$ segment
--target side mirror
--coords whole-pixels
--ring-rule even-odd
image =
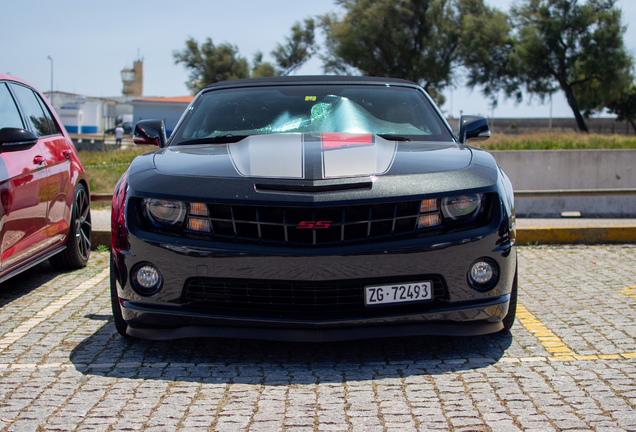
[[[487,118],[479,116],[465,115],[460,117],[459,124],[459,142],[465,145],[467,140],[482,141],[487,139],[491,136]]]
[[[167,140],[165,130],[165,126],[163,120],[142,120],[137,123],[134,130],[133,139],[133,143],[140,145],[156,145],[162,148],[166,146]]]
[[[7,127],[0,129],[0,152],[8,152],[24,150],[32,148],[38,142],[38,137],[31,132],[23,129]]]

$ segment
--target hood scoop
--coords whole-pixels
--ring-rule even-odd
[[[276,193],[309,194],[335,193],[343,191],[358,190],[371,190],[372,186],[372,181],[365,182],[342,184],[321,185],[315,186],[289,185],[265,184],[260,184],[256,183],[254,186],[256,192]]]

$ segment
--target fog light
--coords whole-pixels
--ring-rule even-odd
[[[162,279],[160,272],[153,266],[149,264],[144,264],[136,267],[133,272],[132,285],[136,292],[141,295],[146,296],[154,295],[161,289]]]
[[[468,279],[471,286],[480,291],[486,291],[494,287],[497,282],[498,276],[498,269],[495,262],[486,258],[481,258],[474,262],[471,266],[468,273]]]
[[[160,278],[157,269],[147,265],[140,268],[137,272],[137,281],[142,287],[147,289],[154,288],[159,282]]]
[[[471,277],[476,283],[483,284],[487,283],[493,278],[494,272],[492,266],[488,263],[484,261],[480,261],[471,267]]]

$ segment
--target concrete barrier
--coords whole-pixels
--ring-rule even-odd
[[[513,151],[491,151],[494,157],[510,178],[515,190],[535,191],[540,190],[601,189],[620,189],[636,187],[636,150],[515,150]],[[603,196],[595,197],[516,198],[516,211],[518,217],[557,217],[564,211],[579,211],[583,217],[623,218],[636,216],[636,196]]]

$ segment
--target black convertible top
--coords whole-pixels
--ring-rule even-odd
[[[401,79],[361,76],[320,75],[314,76],[284,76],[260,78],[241,79],[216,82],[205,87],[205,89],[215,89],[229,87],[242,87],[278,85],[321,84],[345,84],[349,83],[366,84],[389,84],[398,85],[417,86],[417,84],[411,81]]]

